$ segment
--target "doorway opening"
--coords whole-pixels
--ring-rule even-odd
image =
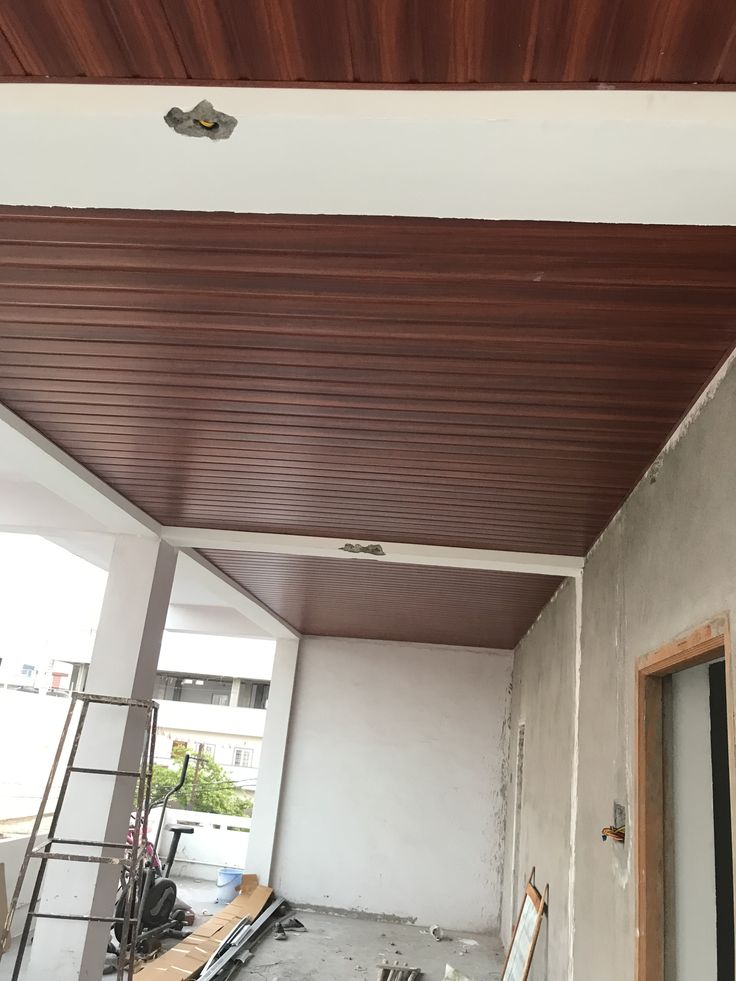
[[[703,981],[734,981],[734,879],[733,856],[734,731],[731,686],[731,647],[727,621],[723,617],[642,659],[637,666],[638,724],[636,853],[637,857],[637,978],[642,981],[682,981],[696,976]]]

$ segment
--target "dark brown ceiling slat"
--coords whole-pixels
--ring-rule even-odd
[[[573,273],[584,248],[588,263],[580,272],[584,277],[588,270],[600,270],[605,277],[617,278],[611,267],[624,266],[627,278],[640,267],[630,249],[633,231],[643,254],[639,257],[672,280],[695,269],[706,275],[714,265],[725,274],[727,267],[723,249],[730,239],[727,226],[688,226],[686,235],[678,226],[582,224],[567,222],[494,222],[494,236],[490,242],[482,221],[455,218],[450,225],[409,220],[398,226],[392,217],[362,216],[360,239],[353,234],[354,219],[349,216],[235,214],[231,213],[187,213],[187,224],[198,228],[197,244],[208,253],[233,254],[235,259],[255,253],[264,263],[269,252],[283,260],[287,257],[317,261],[319,256],[329,256],[332,260],[374,257],[378,251],[387,262],[416,254],[430,260],[440,252],[449,264],[456,256],[465,264],[473,258],[505,264],[501,270],[512,271],[527,260],[536,271],[534,260],[566,264]],[[146,248],[156,244],[170,252],[197,250],[195,244],[175,234],[182,212],[89,210],[82,225],[76,211],[52,213],[41,207],[0,206],[3,222],[0,240],[19,245],[65,245]],[[668,265],[656,260],[656,248],[666,246]],[[252,228],[258,238],[248,242],[243,230]],[[388,249],[386,237],[388,228],[392,231]],[[698,246],[692,255],[692,243]]]
[[[124,4],[109,0],[32,0],[5,0],[0,6],[0,28],[7,37],[28,74],[67,77],[83,76],[105,78],[178,79],[186,76],[166,19],[158,0],[125,0]]]
[[[107,0],[103,0],[101,6],[112,29],[131,76],[136,79],[152,79],[183,80],[187,78],[187,72],[164,10],[161,0]]]
[[[14,77],[26,75],[25,70],[22,64],[9,41],[0,28],[0,76]]]
[[[222,13],[221,4],[212,0],[161,0],[172,34],[181,57],[187,74],[190,78],[227,80],[239,78],[236,53],[238,41],[228,29],[228,25]]]
[[[350,39],[353,69],[352,80],[371,82],[402,82],[448,84],[471,81],[467,53],[472,44],[466,17],[468,6],[467,0],[401,0],[391,3],[376,3],[371,0],[347,0],[350,20]]]
[[[583,556],[736,341],[736,229],[485,222],[424,219],[103,212],[2,207],[0,211],[0,400],[132,501],[164,524]],[[504,646],[515,644],[555,587],[555,580],[441,570],[226,554],[213,558],[289,621],[310,632]],[[247,52],[233,47],[226,23],[221,40],[203,45],[201,57],[228,59],[240,72]],[[290,42],[280,55],[292,65],[322,64],[330,52]],[[451,42],[444,71],[456,71],[461,56]],[[477,3],[451,5],[469,16]],[[190,0],[187,17],[206,9]],[[219,11],[233,17],[234,7],[222,0]],[[290,17],[304,16],[293,0]]]
[[[555,577],[531,576],[417,566],[397,566],[365,560],[321,559],[215,551],[206,553],[208,558],[300,630],[309,634],[451,644],[509,649],[514,646],[560,583]]]
[[[0,50],[0,77],[28,74],[39,79],[180,80],[265,84],[491,85],[578,84],[732,84],[736,82],[736,6],[723,0],[617,0],[390,0],[71,0],[5,0],[0,7],[0,28],[8,38],[9,51]]]
[[[129,69],[114,30],[106,16],[103,5],[90,3],[86,0],[36,0],[30,3],[25,0],[6,0],[0,6],[0,27],[9,39],[28,73],[67,76],[128,77]]]
[[[463,386],[452,392],[437,376],[402,373],[408,383],[402,385],[399,376],[387,383],[379,381],[387,372],[375,375],[366,400],[381,406],[388,399],[405,399],[409,397],[427,402],[435,408],[443,403],[451,410],[468,402],[491,409],[497,414],[540,419],[555,415],[561,405],[570,409],[570,419],[650,422],[677,411],[676,399],[628,398],[623,406],[620,395],[560,392],[548,389],[538,392],[525,392],[524,401],[514,401],[513,390],[488,391],[491,376],[481,374],[460,376]],[[167,389],[186,382],[193,363],[184,359],[173,361],[163,358],[124,357],[113,353],[108,356],[76,354],[59,344],[56,351],[35,355],[16,352],[29,342],[0,336],[0,362],[8,378],[40,380],[44,378],[78,384],[96,380],[108,380],[118,383],[156,383]],[[200,361],[198,383],[203,396],[207,389],[217,389],[224,394],[231,385],[238,392],[248,392],[251,402],[259,398],[271,402],[284,401],[283,392],[298,395],[352,395],[356,390],[356,384],[366,381],[366,369],[347,369],[340,373],[344,381],[334,382],[334,368],[314,369],[245,363]]]
[[[56,5],[54,0],[39,0],[35,3],[29,3],[25,0],[6,0],[0,7],[0,30],[7,39],[27,75],[71,78],[85,74],[81,56],[73,41],[73,32],[60,9],[57,13],[53,9]]]

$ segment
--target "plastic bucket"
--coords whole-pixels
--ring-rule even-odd
[[[227,904],[231,902],[236,898],[238,887],[240,886],[244,872],[242,869],[230,868],[219,868],[217,879],[217,896],[215,902],[218,904]]]

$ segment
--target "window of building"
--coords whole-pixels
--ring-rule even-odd
[[[266,709],[267,705],[270,687],[270,682],[262,682],[243,679],[240,683],[240,688],[238,698],[238,706],[259,709]]]
[[[219,677],[202,677],[178,675],[157,674],[154,699],[225,706],[229,704],[232,687],[232,679]]]
[[[212,758],[214,758],[216,749],[216,744],[203,744],[203,752]]]
[[[252,767],[253,750],[250,748],[235,748],[233,755],[233,766],[240,767]]]

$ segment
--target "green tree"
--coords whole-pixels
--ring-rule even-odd
[[[252,810],[252,801],[246,798],[235,784],[209,754],[203,753],[199,758],[198,767],[196,755],[191,755],[187,776],[183,787],[170,798],[169,806],[183,808],[195,811],[237,816],[249,815]],[[156,764],[153,769],[151,799],[152,803],[157,802],[178,783],[184,754],[184,750],[176,749],[173,758],[177,765],[173,770],[167,765]]]

